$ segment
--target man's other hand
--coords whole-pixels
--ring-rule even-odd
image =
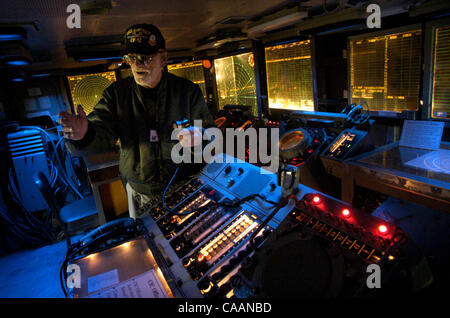
[[[200,128],[194,126],[190,126],[192,127],[182,129],[178,135],[178,138],[182,147],[192,147],[197,146],[202,144],[202,132]]]
[[[77,110],[77,115],[71,114],[67,112],[59,112],[59,123],[63,125],[63,134],[66,139],[76,140],[80,140],[86,135],[88,128],[88,121],[85,113],[81,105],[78,105]]]

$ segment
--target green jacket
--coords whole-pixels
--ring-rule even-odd
[[[151,195],[158,195],[163,190],[173,174],[175,167],[171,159],[172,147],[178,142],[170,140],[173,129],[173,122],[188,118],[192,125],[194,120],[202,120],[203,129],[216,125],[208,109],[199,86],[187,80],[164,71],[157,93],[157,108],[159,127],[158,132],[160,143],[149,143],[150,128],[144,106],[142,93],[132,76],[116,82],[105,89],[99,102],[88,116],[88,132],[82,140],[77,141],[67,140],[66,145],[69,151],[75,155],[88,156],[112,151],[117,140],[120,139],[120,161],[119,172],[124,182],[129,182],[135,191]],[[190,164],[187,168],[183,167],[181,176],[191,175],[200,169],[199,165]]]

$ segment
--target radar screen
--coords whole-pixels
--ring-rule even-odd
[[[251,107],[253,115],[258,115],[256,95],[256,89],[254,69],[254,61],[252,53],[244,53],[242,54],[216,59],[214,62],[217,87],[219,109],[222,109],[226,104],[239,105],[246,105]]]
[[[270,108],[296,110],[301,110],[314,111],[314,98],[312,72],[311,53],[310,40],[306,40],[268,47],[265,48],[266,66],[269,106]]]
[[[450,118],[450,70],[450,27],[436,28],[435,39],[434,59],[433,78],[433,85],[432,108],[432,117],[448,119]]]
[[[419,100],[421,65],[421,29],[405,32],[380,36],[360,38],[351,38],[349,43],[350,53],[350,93],[351,103],[359,104],[366,102],[365,109],[371,111],[390,111],[401,112],[405,110],[412,111],[418,111]]]
[[[187,79],[200,86],[205,100],[207,96],[203,63],[202,61],[192,61],[194,62],[181,63],[168,65],[168,71],[173,74],[183,78]]]
[[[106,88],[111,84],[116,81],[116,76],[114,71],[110,71],[108,72],[99,73],[91,74],[87,74],[71,76],[67,76],[68,81],[74,107],[76,108],[79,103],[83,108],[87,115],[88,114],[93,111],[94,106],[97,104],[100,99],[105,88]]]

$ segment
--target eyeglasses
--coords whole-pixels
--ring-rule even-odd
[[[124,55],[123,59],[125,63],[129,64],[129,65],[138,63],[143,65],[148,66],[156,56],[158,54],[153,54],[155,55]]]

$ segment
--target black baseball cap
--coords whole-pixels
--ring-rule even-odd
[[[151,24],[137,24],[130,27],[126,30],[124,35],[125,41],[125,50],[124,54],[134,53],[139,54],[144,54],[148,55],[157,53],[161,49],[165,49],[165,41],[159,29],[155,26]]]

